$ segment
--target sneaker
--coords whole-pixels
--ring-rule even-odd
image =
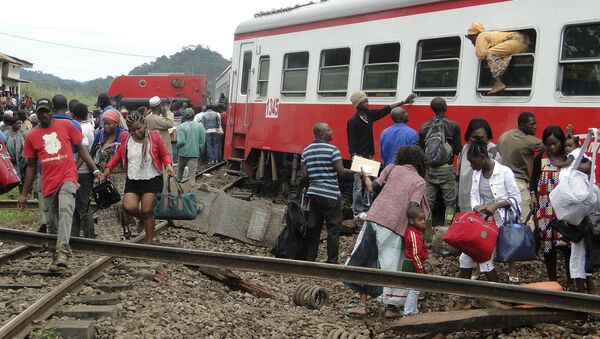
[[[365,212],[361,212],[356,215],[355,214],[355,219],[359,219],[363,220],[366,219],[367,215],[367,213]]]
[[[65,253],[61,252],[57,254],[56,259],[56,265],[57,267],[68,268],[68,255]]]

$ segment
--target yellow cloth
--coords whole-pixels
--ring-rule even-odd
[[[476,48],[476,54],[477,58],[481,60],[484,59],[484,54],[491,48],[496,46],[500,44],[513,34],[513,32],[503,32],[490,31],[486,32],[482,32],[477,36],[475,48]],[[503,56],[515,54],[521,52],[514,52],[503,55]]]
[[[472,22],[470,26],[467,31],[467,34],[471,35],[478,34],[484,31],[484,28],[481,22]]]

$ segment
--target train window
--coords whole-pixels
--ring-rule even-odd
[[[269,56],[262,56],[259,60],[259,67],[257,83],[257,91],[258,97],[263,97],[263,98],[267,96],[268,82],[270,60]]]
[[[593,23],[590,24],[566,26],[563,32],[560,61],[559,60],[561,77],[560,86],[560,90],[563,96],[600,96],[600,23]]]
[[[509,65],[504,73],[501,77],[502,81],[506,84],[506,89],[492,95],[497,96],[529,96],[532,90],[533,76],[533,71],[535,56],[535,44],[537,35],[535,29],[518,30],[529,38],[530,44],[527,51],[523,53],[513,55]],[[479,73],[477,91],[483,96],[487,96],[487,92],[491,90],[494,82],[488,64],[486,60],[481,60],[479,66]]]
[[[284,55],[283,74],[282,88],[281,92],[284,96],[291,97],[305,97],[307,80],[309,56],[309,52],[298,52],[296,53],[289,53]]]
[[[318,94],[324,97],[331,97],[346,96],[347,92],[350,58],[351,53],[350,48],[337,48],[339,49],[322,50],[321,57],[319,75],[319,81]]]
[[[248,84],[250,76],[251,65],[252,59],[252,52],[250,51],[245,51],[243,57],[243,63],[242,72],[241,85],[240,89],[241,93],[242,94],[246,95],[248,91]]]
[[[400,51],[400,43],[389,43],[388,44],[372,45],[365,48],[362,85],[362,90],[366,92],[369,96],[390,97],[395,97],[396,93],[398,75]]]
[[[418,43],[416,67],[414,85],[414,92],[422,96],[446,96],[451,97],[456,95],[460,59],[461,37],[448,37],[446,38],[441,38],[422,40]]]

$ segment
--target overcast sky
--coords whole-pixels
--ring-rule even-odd
[[[33,70],[38,70],[68,79],[83,81],[111,75],[115,76],[128,73],[133,67],[154,60],[153,58],[124,56],[74,49],[6,36],[8,34],[75,46],[158,57],[164,55],[168,56],[180,51],[183,46],[200,44],[218,52],[226,58],[231,58],[233,45],[233,33],[240,22],[250,18],[257,12],[306,3],[310,0],[163,0],[104,0],[99,2],[66,0],[44,1],[38,0],[30,1],[26,0],[12,4],[18,6],[11,8],[5,6],[0,24],[0,52],[30,61],[34,64]]]

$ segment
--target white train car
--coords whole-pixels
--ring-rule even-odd
[[[518,113],[531,110],[538,118],[538,135],[546,125],[573,123],[576,133],[585,133],[587,128],[600,123],[600,8],[595,0],[332,0],[259,15],[240,24],[235,33],[230,82],[230,117],[227,131],[225,155],[234,165],[238,163],[245,172],[250,173],[260,150],[284,154],[298,154],[312,139],[312,126],[318,121],[328,122],[335,132],[333,143],[339,147],[345,158],[349,157],[345,130],[347,120],[355,111],[349,100],[352,93],[360,89],[368,93],[370,105],[376,107],[400,101],[410,93],[417,94],[415,104],[407,107],[411,120],[408,124],[416,129],[433,114],[428,106],[432,97],[441,96],[447,100],[449,108],[447,116],[459,122],[463,131],[472,117],[483,117],[489,121],[496,136],[516,126]],[[477,60],[474,47],[464,34],[472,21],[481,21],[487,30],[519,31],[528,35],[531,41],[530,51],[514,57],[504,78],[507,88],[501,95],[487,96],[492,80],[486,63]],[[392,123],[390,118],[375,122],[375,136]]]

